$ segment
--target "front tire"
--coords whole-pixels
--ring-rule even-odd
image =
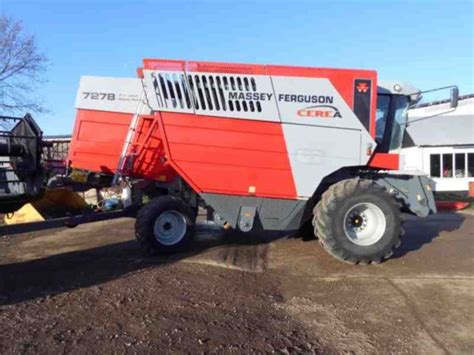
[[[362,263],[360,264],[378,263],[388,258],[393,254],[393,250],[399,246],[402,229],[401,225],[400,210],[394,199],[382,188],[371,181],[358,178],[341,181],[333,185],[325,192],[313,211],[313,219],[314,233],[319,239],[322,246],[332,255],[342,261],[353,264]]]
[[[195,221],[195,212],[181,200],[171,196],[160,196],[143,206],[138,212],[135,227],[136,236],[142,248],[148,255],[166,254],[179,252],[187,250],[190,244]]]

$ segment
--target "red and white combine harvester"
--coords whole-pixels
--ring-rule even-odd
[[[245,232],[256,231],[297,230],[309,225],[324,248],[335,257],[349,263],[377,263],[390,256],[399,245],[402,233],[401,211],[423,217],[436,212],[431,181],[425,176],[408,174],[400,170],[399,153],[403,139],[408,106],[420,98],[420,91],[401,82],[379,83],[375,71],[265,65],[255,65],[146,59],[138,70],[138,78],[82,77],[76,101],[77,115],[69,153],[69,172],[66,181],[75,181],[90,186],[104,186],[121,183],[131,187],[133,205],[140,207],[136,216],[136,236],[146,251],[152,254],[174,252],[186,248],[191,240],[198,209],[206,209],[209,220]],[[457,106],[457,88],[453,86],[451,108]]]

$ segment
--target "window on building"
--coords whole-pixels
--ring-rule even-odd
[[[468,165],[467,171],[468,175],[466,176],[470,177],[474,177],[474,153],[468,153],[467,162],[467,167]]]
[[[458,178],[464,178],[466,175],[466,164],[465,166],[466,160],[466,154],[462,153],[456,153],[455,156],[455,177]]]
[[[443,177],[452,177],[453,175],[453,155],[451,154],[443,154],[442,157],[443,157],[442,162],[443,167],[442,171],[443,173]]]
[[[440,154],[431,154],[430,157],[430,176],[433,177],[440,177],[441,175],[440,176],[441,167]]]
[[[459,178],[474,177],[474,153],[445,153],[443,154],[430,154],[430,176],[436,178]]]

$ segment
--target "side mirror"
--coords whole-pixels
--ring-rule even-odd
[[[451,90],[450,103],[450,107],[452,108],[456,108],[458,105],[459,95],[459,91],[458,87],[453,87]]]

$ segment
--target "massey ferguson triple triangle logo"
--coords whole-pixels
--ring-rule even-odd
[[[342,118],[341,114],[337,108],[331,105],[317,105],[302,109],[297,111],[297,114],[302,117],[315,118],[331,119],[332,118]]]
[[[357,82],[356,88],[359,93],[365,93],[367,92],[369,88],[369,84],[366,82],[359,82],[358,84]]]

